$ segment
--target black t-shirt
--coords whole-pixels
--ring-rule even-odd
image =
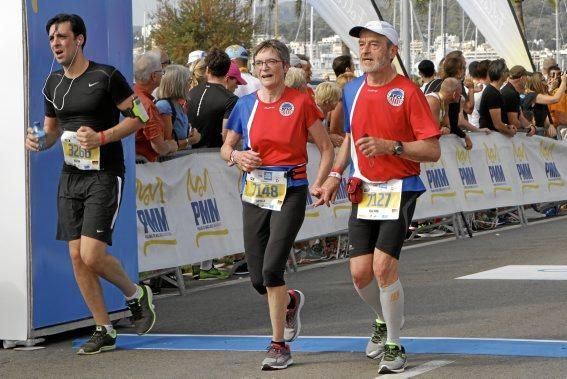
[[[222,128],[223,120],[228,118],[238,98],[221,84],[211,83],[204,83],[194,88],[189,92],[188,115],[189,122],[193,128],[197,129],[201,135],[201,141],[193,146],[192,148],[221,147],[223,143],[222,138]]]
[[[508,82],[501,90],[502,98],[503,102],[502,113],[502,120],[505,124],[509,124],[508,113],[516,113],[519,117],[521,102],[520,95],[513,86]]]
[[[522,101],[522,108],[527,115],[527,111],[533,113],[535,126],[543,129],[545,125],[545,121],[549,114],[549,110],[547,104],[540,104],[536,103],[536,99],[538,94],[535,92],[530,92],[525,95]]]
[[[490,109],[502,109],[503,106],[502,95],[498,89],[491,85],[487,85],[482,94],[479,107],[479,124],[481,128],[487,128],[492,130],[496,130],[491,117],[490,113]]]
[[[54,102],[55,106],[48,100],[44,100],[45,116],[57,119],[58,124],[64,132],[69,131],[76,132],[80,126],[87,126],[98,132],[113,128],[119,121],[120,111],[116,106],[134,93],[122,74],[112,66],[101,64],[90,61],[87,70],[74,80],[65,77],[62,69],[50,74],[45,87],[45,96]],[[125,169],[122,144],[120,140],[100,146],[100,169],[123,177]],[[89,170],[81,170],[65,163],[62,171],[76,173],[92,173],[97,171]]]

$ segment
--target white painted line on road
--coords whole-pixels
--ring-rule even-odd
[[[395,374],[381,374],[376,378],[411,378],[442,367],[450,364],[455,361],[434,360],[404,371],[403,373]]]
[[[456,278],[457,279],[490,280],[567,280],[567,265],[506,265],[498,268]]]

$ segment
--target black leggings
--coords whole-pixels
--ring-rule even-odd
[[[266,287],[276,287],[285,285],[284,276],[286,263],[291,249],[305,217],[306,198],[308,194],[307,186],[288,188],[284,202],[280,211],[274,211],[261,208],[243,201],[243,232],[245,253],[253,287],[262,295],[267,293]]]

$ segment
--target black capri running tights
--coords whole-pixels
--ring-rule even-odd
[[[245,252],[252,285],[262,295],[267,293],[266,287],[276,287],[285,285],[284,276],[286,263],[291,249],[305,217],[306,197],[308,193],[308,186],[301,186],[288,188],[284,202],[280,211],[267,210],[245,202],[243,202],[243,232]]]

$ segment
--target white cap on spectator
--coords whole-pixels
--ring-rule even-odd
[[[349,30],[349,34],[350,36],[359,38],[361,30],[368,30],[373,32],[384,36],[390,40],[393,44],[397,46],[399,40],[398,33],[392,25],[385,21],[375,20],[377,21],[371,21],[367,23],[363,26],[356,26]]]
[[[290,54],[290,66],[293,67],[299,67],[301,66],[301,62],[300,58],[296,55],[294,54]]]
[[[205,57],[206,56],[206,52],[201,50],[194,50],[196,51],[192,51],[188,56],[187,65],[191,64],[199,59],[201,59]]]
[[[225,53],[228,55],[231,60],[234,59],[238,58],[246,60],[250,59],[247,50],[243,47],[239,45],[231,45],[225,49]]]

